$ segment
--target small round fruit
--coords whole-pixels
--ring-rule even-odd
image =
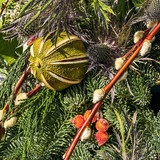
[[[62,90],[68,87],[73,84],[77,84],[81,82],[84,77],[86,72],[86,68],[88,61],[86,50],[82,41],[78,37],[73,35],[69,35],[69,39],[65,32],[60,34],[60,35],[57,39],[56,45],[54,41],[53,43],[52,37],[53,37],[52,33],[48,34],[45,38],[41,37],[35,40],[33,44],[30,49],[31,54],[29,59],[31,68],[33,72],[34,77],[38,80],[44,83],[49,89],[56,90]]]
[[[85,121],[83,116],[81,115],[77,115],[74,119],[70,121],[70,122],[74,124],[75,127],[79,129],[80,128],[81,128]]]
[[[96,123],[96,126],[95,126],[98,131],[100,131],[104,132],[109,128],[109,124],[107,120],[103,119],[99,119]]]
[[[91,112],[91,110],[87,110],[84,115],[84,118],[86,121],[89,116]],[[97,118],[97,114],[96,113],[92,120],[92,123],[96,122]]]
[[[108,138],[109,136],[107,132],[103,132],[99,131],[96,133],[96,139],[98,143],[99,146],[103,145],[104,143],[108,141]]]

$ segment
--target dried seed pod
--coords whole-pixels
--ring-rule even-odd
[[[46,36],[46,38],[41,37],[36,40],[35,41],[31,47],[31,55],[29,59],[31,63],[30,65],[32,69],[34,77],[45,84],[47,87],[53,90],[61,90],[66,88],[73,84],[77,84],[81,82],[85,75],[86,71],[86,64],[88,63],[88,59],[86,53],[86,51],[84,45],[80,39],[77,36],[71,35],[68,37],[65,33],[61,33],[57,40],[56,46],[52,41],[51,36],[50,34]]]

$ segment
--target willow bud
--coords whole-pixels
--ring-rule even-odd
[[[93,94],[93,102],[94,104],[98,102],[104,97],[105,93],[104,89],[96,89]]]
[[[83,141],[84,141],[90,138],[91,134],[91,128],[90,127],[86,127],[83,132],[80,138],[82,142]]]

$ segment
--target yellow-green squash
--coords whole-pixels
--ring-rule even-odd
[[[38,80],[42,82],[49,88],[53,90],[62,90],[70,86],[70,85],[80,83],[84,77],[86,72],[86,68],[88,61],[86,53],[86,50],[83,43],[77,36],[71,35],[68,37],[65,33],[61,33],[57,40],[56,46],[51,39],[49,34],[45,38],[41,37],[36,40],[33,44],[30,49],[30,59],[29,57],[30,64],[34,77]]]

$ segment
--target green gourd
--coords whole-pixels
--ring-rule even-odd
[[[42,82],[49,88],[53,90],[62,90],[68,87],[73,84],[77,84],[81,82],[84,77],[86,72],[86,68],[88,61],[87,57],[86,50],[82,41],[77,36],[71,35],[67,36],[63,31],[57,39],[57,42],[55,46],[55,44],[52,40],[50,34],[48,34],[45,38],[41,37],[36,40],[33,44],[30,49],[30,59],[29,57],[30,64],[32,71],[33,74],[36,79]]]

